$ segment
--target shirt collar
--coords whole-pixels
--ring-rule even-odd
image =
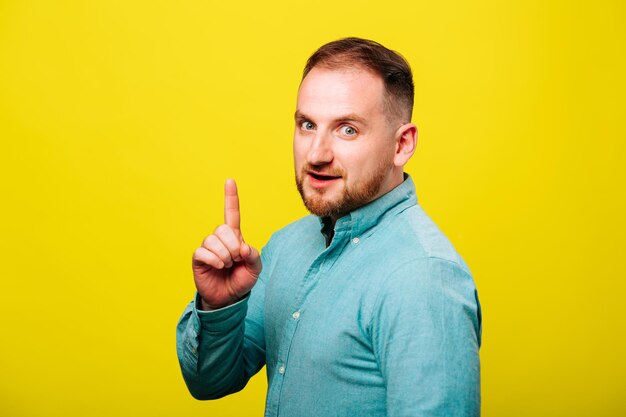
[[[385,216],[389,214],[393,215],[409,207],[417,204],[417,197],[415,191],[415,186],[409,174],[404,173],[404,181],[395,188],[377,199],[353,211],[337,220],[334,230],[335,234],[348,230],[351,237],[361,236],[367,231],[379,223]],[[320,218],[320,222],[322,226],[321,233],[327,236],[330,231],[330,227],[331,223],[329,218]]]

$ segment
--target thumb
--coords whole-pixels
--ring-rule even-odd
[[[256,249],[244,242],[241,247],[240,253],[245,263],[247,268],[250,272],[258,277],[262,269],[262,265],[259,253]]]

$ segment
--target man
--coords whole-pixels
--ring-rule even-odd
[[[225,187],[225,220],[193,255],[193,272],[198,295],[183,313],[177,329],[177,350],[184,378],[192,395],[199,399],[217,398],[241,390],[252,376],[267,364],[268,387],[265,415],[303,417],[347,416],[476,416],[480,414],[479,355],[481,320],[476,288],[466,265],[448,241],[417,204],[413,182],[402,170],[415,150],[417,129],[410,121],[413,103],[413,85],[410,67],[402,57],[375,42],[351,37],[323,45],[308,61],[299,91],[295,116],[294,155],[297,187],[307,208],[312,214],[276,232],[260,254],[244,241],[239,225],[239,204],[235,182],[228,180]]]

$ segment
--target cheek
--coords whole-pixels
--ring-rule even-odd
[[[293,148],[294,163],[297,169],[302,166],[306,157],[306,149],[303,143],[298,137],[294,137]]]
[[[349,143],[348,141],[347,145],[353,145],[349,146],[338,147],[335,152],[335,160],[342,165],[345,169],[356,173],[367,170],[370,165],[375,165],[375,160],[381,157],[380,151],[369,147],[361,146],[353,146],[357,143]]]
[[[393,150],[388,147],[382,147],[371,147],[356,149],[350,149],[346,157],[342,159],[344,169],[348,172],[352,181],[357,180],[361,180],[365,178],[370,177],[378,172],[385,167],[393,165]]]

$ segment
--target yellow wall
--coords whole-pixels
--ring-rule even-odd
[[[191,252],[222,218],[222,183],[228,175],[238,179],[242,204],[242,226],[248,241],[260,247],[274,230],[306,213],[293,186],[291,154],[292,118],[300,71],[308,55],[323,42],[350,35],[372,38],[402,52],[414,66],[417,97],[414,118],[420,129],[419,150],[407,169],[416,180],[421,203],[453,241],[474,272],[484,309],[483,416],[615,416],[626,411],[625,269],[624,264],[625,47],[625,3],[617,1],[328,1],[310,2],[120,1],[4,1],[0,1],[0,416],[225,416],[262,415],[265,379],[260,374],[243,393],[215,402],[197,402],[186,392],[175,357],[174,328],[179,315],[194,293],[190,267]]]

